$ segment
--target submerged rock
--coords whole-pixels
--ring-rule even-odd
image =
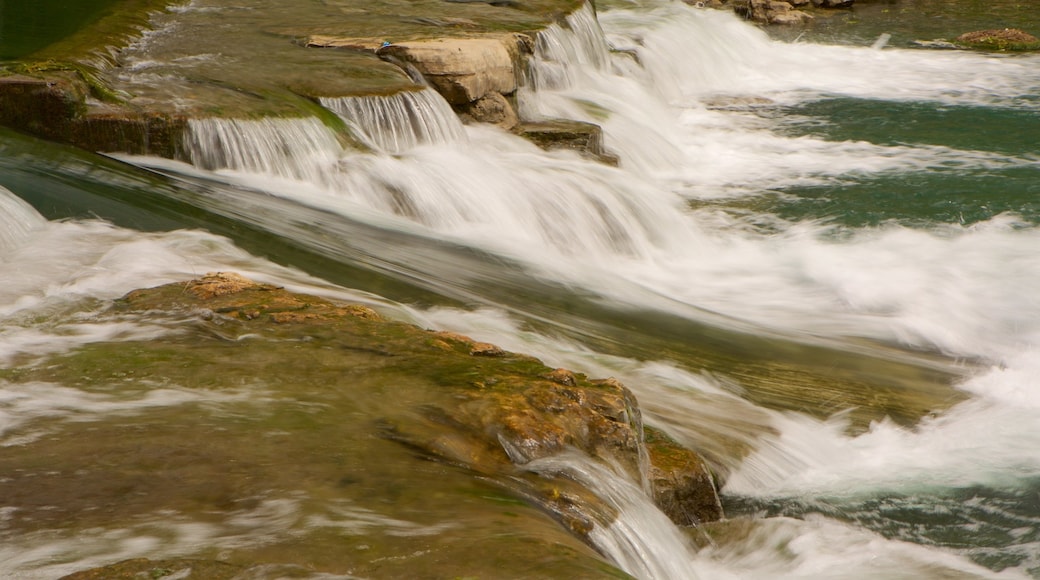
[[[618,159],[604,150],[603,143],[602,128],[596,124],[569,120],[557,119],[543,122],[522,123],[515,128],[514,132],[546,150],[562,149],[575,151],[594,160],[611,165],[617,165]]]

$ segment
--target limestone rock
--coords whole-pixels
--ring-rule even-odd
[[[397,43],[380,48],[378,54],[385,59],[415,68],[450,103],[458,105],[473,102],[493,92],[508,94],[517,89],[517,73],[516,60],[520,54],[521,44],[517,34],[475,38],[438,39]]]
[[[547,150],[563,149],[576,151],[587,157],[612,165],[617,165],[618,159],[606,152],[603,147],[602,129],[595,124],[569,120],[552,120],[540,122],[519,124],[514,130],[515,133],[531,141],[540,147]]]
[[[509,131],[519,123],[519,119],[510,101],[500,93],[492,92],[474,101],[461,105],[457,105],[456,109],[463,122],[477,122],[493,124]]]

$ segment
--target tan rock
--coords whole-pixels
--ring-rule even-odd
[[[517,63],[521,50],[519,35],[505,35],[476,38],[442,39],[396,43],[380,48],[377,54],[386,59],[414,67],[450,104],[463,104],[473,102],[493,92],[508,94],[517,89]]]
[[[477,122],[493,124],[507,130],[514,128],[519,122],[519,118],[509,100],[500,93],[492,92],[471,103],[459,106],[459,116],[465,122]]]

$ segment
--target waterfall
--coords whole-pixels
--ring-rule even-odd
[[[568,15],[563,24],[553,23],[537,34],[535,48],[535,59],[530,69],[532,85],[536,90],[563,88],[574,84],[577,70],[588,66],[595,70],[607,70],[610,64],[610,56],[605,38],[594,11],[590,4],[585,4],[582,8]]]
[[[341,117],[349,124],[359,139],[374,149],[389,153],[399,153],[423,144],[443,144],[464,141],[466,137],[463,126],[449,104],[434,89],[427,88],[417,91],[405,91],[383,96],[320,98],[321,104]]]
[[[268,118],[255,120],[210,118],[189,120],[185,144],[191,163],[197,167],[209,170],[228,169],[319,183],[327,183],[331,172],[344,151],[334,132],[315,118],[300,118],[290,119]]]
[[[29,205],[4,187],[0,186],[0,252],[6,252],[16,248],[29,236],[30,232],[46,223],[45,219]]]
[[[539,32],[528,71],[529,83],[518,92],[519,111],[523,118],[535,120],[561,118],[597,124],[604,130],[604,148],[619,157],[624,168],[646,174],[682,166],[685,162],[678,113],[670,107],[652,82],[647,84],[648,74],[632,56],[632,50],[614,53],[592,9],[587,5],[566,18],[564,25],[554,24]]]
[[[542,475],[562,476],[578,481],[617,511],[616,518],[611,522],[598,522],[589,535],[596,548],[626,572],[642,580],[659,579],[678,579],[693,580],[698,577],[693,568],[695,555],[692,547],[681,531],[650,500],[640,486],[609,468],[583,455],[572,453],[532,461],[524,467]]]

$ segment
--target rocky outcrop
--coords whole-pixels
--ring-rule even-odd
[[[415,410],[417,419],[386,418],[378,423],[382,435],[438,460],[457,464],[489,476],[515,477],[516,467],[573,449],[622,469],[636,482],[649,475],[657,502],[675,522],[686,526],[723,517],[712,478],[700,457],[653,430],[646,439],[638,405],[631,391],[615,379],[592,380],[579,373],[546,367],[540,361],[450,332],[432,332],[384,319],[367,307],[336,303],[254,282],[232,273],[214,273],[188,282],[132,292],[123,299],[124,308],[149,311],[187,309],[240,322],[252,332],[277,335],[281,340],[332,333],[344,347],[374,349],[406,366],[420,365],[424,371],[441,377],[440,396],[452,404],[427,403]],[[564,519],[570,529],[579,532],[588,526],[575,511],[604,509],[586,496],[581,503],[529,482],[521,491],[555,514],[572,514]]]

